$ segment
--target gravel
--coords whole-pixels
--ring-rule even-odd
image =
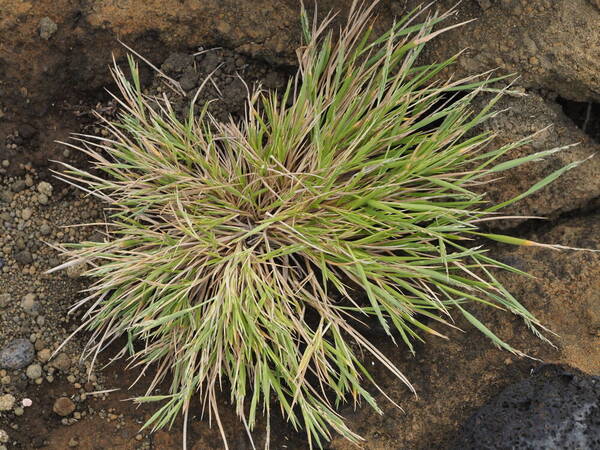
[[[91,413],[86,399],[98,397],[87,393],[102,391],[107,388],[104,375],[94,372],[88,377],[91,362],[79,360],[85,341],[81,339],[67,340],[80,323],[77,315],[70,315],[69,310],[73,304],[84,296],[80,291],[88,286],[86,278],[80,276],[84,265],[70,274],[65,270],[46,275],[47,270],[66,261],[54,246],[60,243],[87,241],[97,234],[97,226],[74,226],[89,222],[98,222],[103,217],[102,204],[95,199],[64,185],[60,187],[40,179],[38,170],[29,165],[7,160],[0,163],[2,167],[21,165],[17,176],[8,175],[0,169],[0,396],[3,409],[0,413],[0,427],[8,431],[22,429],[13,438],[20,442],[27,433],[30,419],[62,424],[68,426]],[[39,132],[32,128],[24,127],[18,134],[14,131],[8,137],[21,135],[25,142]],[[56,413],[46,414],[58,397],[65,397],[57,402]],[[37,445],[21,445],[21,448],[37,448]],[[0,442],[0,450],[5,450],[8,445]],[[50,358],[61,345],[60,353]],[[30,412],[26,407],[34,405]]]

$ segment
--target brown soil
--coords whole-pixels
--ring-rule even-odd
[[[40,276],[58,257],[39,242],[62,239],[59,226],[86,221],[99,208],[50,178],[51,158],[83,165],[84,161],[55,142],[72,132],[94,130],[93,107],[112,108],[103,87],[111,86],[108,69],[113,51],[118,59],[125,53],[118,37],[159,66],[173,52],[193,53],[202,48],[218,46],[217,57],[232,64],[218,76],[224,92],[220,114],[239,113],[243,94],[231,76],[237,72],[250,82],[263,81],[268,88],[279,88],[293,67],[298,38],[298,5],[296,1],[113,0],[102,2],[71,0],[3,0],[0,12],[0,160],[11,163],[1,169],[0,192],[29,175],[34,183],[8,202],[0,201],[3,229],[0,238],[0,294],[10,294],[12,303],[0,311],[0,347],[11,338],[35,336],[51,349],[76,328],[79,318],[66,315],[83,285],[80,279],[62,274]],[[455,20],[479,19],[435,42],[424,57],[428,61],[438,60],[466,47],[471,47],[455,68],[462,75],[496,67],[522,75],[517,85],[529,96],[507,98],[502,106],[513,109],[488,124],[502,144],[554,124],[522,153],[581,141],[581,146],[508,174],[489,195],[496,200],[517,192],[564,164],[598,153],[600,146],[595,135],[600,119],[596,103],[600,97],[600,6],[596,0],[468,0],[461,3]],[[380,417],[369,408],[341,408],[354,429],[366,437],[365,449],[447,449],[462,423],[479,407],[509,384],[527,377],[540,361],[517,358],[492,346],[486,338],[458,319],[459,331],[449,332],[450,340],[430,338],[417,346],[417,357],[376,336],[378,346],[404,371],[417,388],[417,399],[381,368],[373,367],[375,377],[404,412],[379,399],[386,413]],[[0,427],[11,436],[7,448],[181,449],[181,420],[171,430],[138,432],[153,410],[151,405],[136,406],[123,400],[144,393],[144,380],[130,389],[136,370],[124,370],[122,361],[96,374],[96,382],[88,384],[84,366],[74,362],[82,347],[81,337],[64,350],[73,363],[70,368],[51,371],[51,362],[41,364],[46,377],[37,385],[21,369],[7,374],[11,382],[0,384],[0,393],[13,392],[18,401],[29,397],[34,403],[20,415],[0,412]],[[532,281],[508,275],[503,278],[509,290],[559,336],[552,339],[557,349],[534,338],[523,324],[508,314],[480,308],[479,317],[509,343],[539,360],[566,364],[591,374],[600,374],[600,254],[525,248],[515,250],[498,246],[493,255],[536,276]],[[595,157],[537,195],[515,207],[514,213],[551,216],[551,222],[529,221],[510,224],[514,232],[541,241],[581,247],[600,248],[600,158]],[[197,404],[188,437],[192,449],[222,448],[217,426],[210,428]],[[272,448],[307,449],[303,436],[275,417]],[[244,429],[222,399],[223,420],[233,449],[251,448]],[[379,9],[379,29],[420,1],[384,1]],[[46,321],[41,325],[20,308],[21,298],[30,288],[39,294]],[[80,419],[64,420],[52,411],[54,401],[63,395],[74,399]],[[36,186],[40,180],[51,180],[55,191],[48,205],[38,204]],[[593,105],[586,129],[582,130],[581,113],[564,106],[566,101]],[[40,37],[40,20],[48,16],[58,27],[48,40]],[[22,265],[14,260],[23,243],[35,256],[32,264]],[[319,1],[320,12],[347,6],[344,0]],[[34,210],[31,222],[18,218],[26,206]],[[66,235],[72,241],[88,236],[91,229]],[[348,443],[336,437],[330,448],[352,448]],[[201,58],[196,61],[201,78],[207,62]],[[51,226],[50,235],[39,234],[42,222]],[[100,389],[116,389],[111,395],[89,394]],[[440,0],[440,8],[452,6],[455,0]]]

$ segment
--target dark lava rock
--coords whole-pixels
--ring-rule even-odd
[[[22,265],[26,265],[30,264],[34,261],[30,252],[26,250],[24,250],[17,253],[16,253],[14,257],[17,262],[18,263]]]
[[[36,133],[37,130],[32,126],[28,124],[24,124],[19,127],[19,134],[23,139],[28,140],[32,138]]]
[[[15,339],[9,343],[0,350],[0,368],[13,370],[17,369],[21,369],[27,366],[33,361],[35,352],[32,343],[26,339]]]
[[[193,55],[182,53],[174,53],[169,55],[162,65],[161,69],[168,74],[172,74],[183,73],[187,67],[193,64],[194,59]]]
[[[22,191],[27,187],[25,181],[23,180],[18,180],[14,182],[11,187],[13,192],[17,193]]]
[[[216,69],[222,62],[220,55],[215,52],[211,51],[211,52],[207,53],[202,62],[201,66],[201,70],[206,73],[209,73]]]
[[[494,399],[471,416],[463,427],[460,437],[451,448],[464,450],[471,449],[475,450],[526,449],[530,450],[555,449],[568,449],[575,450],[600,449],[600,377],[574,374],[556,366],[544,366],[541,370],[530,378],[508,387]]]
[[[196,87],[198,80],[198,75],[194,69],[191,67],[186,69],[179,81],[181,87],[184,91],[188,91]]]

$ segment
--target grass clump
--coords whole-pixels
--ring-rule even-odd
[[[441,32],[432,29],[449,14],[429,16],[420,24],[417,11],[399,21],[381,37],[372,36],[371,9],[353,6],[346,26],[335,37],[328,31],[329,19],[319,25],[302,16],[306,43],[299,51],[299,72],[281,96],[259,90],[249,95],[246,117],[239,122],[219,123],[203,108],[180,121],[166,100],[143,96],[136,65],[131,58],[132,82],[115,66],[122,110],[118,120],[106,123],[109,137],[81,136],[75,146],[85,152],[104,176],[71,167],[61,176],[108,203],[105,241],[65,245],[71,264],[86,260],[90,267],[85,274],[95,280],[88,290],[89,296],[75,306],[87,308],[82,326],[93,332],[86,354],[93,356],[122,335],[128,339],[119,356],[129,356],[134,364],[155,368],[156,376],[142,402],[163,402],[147,425],[161,427],[171,424],[198,396],[222,429],[217,406],[217,392],[224,387],[247,430],[252,430],[259,413],[268,417],[275,406],[295,428],[304,428],[312,445],[322,446],[332,430],[357,443],[361,438],[349,429],[336,409],[343,401],[364,402],[381,411],[367,387],[377,386],[361,360],[361,353],[371,354],[410,388],[404,374],[359,331],[357,323],[372,318],[410,352],[421,331],[442,336],[443,326],[452,326],[451,311],[462,314],[497,345],[518,354],[469,313],[469,303],[477,302],[504,309],[522,318],[539,335],[540,324],[493,276],[496,268],[519,272],[491,258],[484,247],[469,244],[474,239],[486,238],[519,245],[535,244],[521,239],[484,233],[478,227],[483,220],[498,218],[497,210],[539,189],[572,166],[563,167],[512,201],[492,206],[474,189],[503,171],[553,152],[549,151],[514,160],[495,162],[518,144],[489,149],[490,134],[473,135],[472,129],[490,117],[494,99],[483,111],[473,112],[469,103],[494,80],[473,78],[442,82],[432,80],[455,59],[420,67],[415,61],[426,43]],[[150,393],[169,374],[170,393],[156,396]],[[357,302],[356,285],[365,291],[367,302]]]

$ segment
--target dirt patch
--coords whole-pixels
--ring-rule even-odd
[[[12,440],[24,448],[34,448],[43,442],[49,426],[45,421],[45,411],[52,411],[52,404],[67,385],[73,391],[77,401],[87,393],[101,389],[101,376],[87,377],[87,366],[78,359],[83,347],[80,339],[73,340],[57,352],[64,341],[79,325],[79,317],[67,314],[69,309],[84,287],[76,267],[58,275],[48,275],[43,272],[61,262],[58,256],[46,243],[94,238],[92,229],[88,227],[64,228],[66,226],[80,224],[83,216],[95,221],[103,212],[94,201],[74,193],[71,189],[54,186],[39,179],[35,169],[26,166],[24,178],[0,177],[0,221],[3,232],[0,238],[0,376],[0,393],[14,398],[11,406],[0,413],[0,428],[8,428]],[[69,413],[62,421],[66,424],[77,419]],[[55,415],[52,419],[61,424],[61,418]],[[79,411],[75,417],[83,417]]]
[[[192,100],[196,99],[195,110],[197,114],[205,103],[211,102],[208,111],[218,121],[240,120],[245,115],[245,105],[249,96],[258,88],[281,91],[285,88],[289,79],[293,72],[282,69],[277,70],[263,62],[233,51],[219,48],[209,49],[200,49],[195,54],[181,53],[171,53],[162,64],[160,68],[163,73],[177,82],[183,94],[169,87],[164,78],[159,76],[155,78],[148,90],[152,95],[159,96],[166,95],[172,105],[174,110],[183,120],[187,117]]]

